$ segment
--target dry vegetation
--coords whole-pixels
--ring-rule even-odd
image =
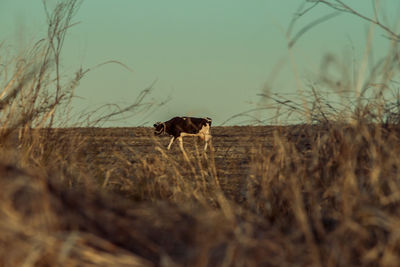
[[[397,266],[400,261],[400,146],[399,104],[396,97],[387,99],[387,92],[394,91],[393,82],[399,70],[399,52],[395,41],[387,56],[365,79],[360,96],[343,107],[332,106],[317,89],[311,88],[312,101],[304,101],[301,105],[286,99],[276,99],[282,111],[297,112],[307,117],[309,123],[292,126],[214,127],[211,150],[204,154],[195,139],[184,139],[191,162],[184,161],[177,145],[170,151],[166,151],[167,138],[154,139],[151,128],[61,128],[62,114],[66,114],[76,85],[86,72],[79,70],[71,81],[61,80],[58,60],[64,38],[78,1],[66,1],[49,14],[49,37],[37,44],[23,56],[14,58],[0,58],[3,63],[0,73],[1,90],[0,101],[1,124],[0,141],[0,266],[340,266]],[[320,86],[337,91],[338,83],[321,73]],[[342,89],[351,89],[354,83],[340,76]]]

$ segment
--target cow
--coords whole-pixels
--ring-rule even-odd
[[[210,130],[212,119],[207,117],[206,118],[184,117],[176,117],[164,122],[158,122],[154,124],[154,133],[156,136],[165,133],[172,136],[169,144],[167,148],[169,150],[171,146],[175,139],[178,139],[180,143],[180,147],[186,158],[187,158],[186,154],[183,148],[183,136],[198,136],[205,141],[204,151],[206,151],[211,138]]]

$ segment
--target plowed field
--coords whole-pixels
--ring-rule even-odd
[[[177,165],[184,179],[192,179],[194,170],[200,176],[201,169],[206,167],[198,162],[212,158],[221,187],[226,195],[239,200],[243,194],[244,183],[251,173],[252,164],[256,163],[255,159],[260,152],[265,154],[271,151],[273,134],[278,128],[271,126],[235,126],[231,127],[212,127],[212,150],[208,150],[205,155],[203,151],[204,142],[196,137],[184,137],[184,147],[191,160],[195,169],[189,167],[185,161],[180,150],[178,140],[174,143],[169,151],[166,149],[171,137],[165,135],[156,138],[153,133],[153,128],[147,127],[119,128],[84,128],[66,129],[60,131],[70,137],[78,135],[85,140],[82,151],[85,155],[85,159],[98,166],[104,172],[98,174],[100,180],[105,179],[108,185],[118,186],[117,177],[125,177],[135,182],[138,175],[138,169],[143,169],[143,164],[166,164],[168,169],[169,160],[158,160],[167,157]]]

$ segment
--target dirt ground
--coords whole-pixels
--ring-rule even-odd
[[[241,185],[248,176],[253,162],[252,158],[257,157],[257,153],[268,153],[272,148],[271,142],[273,137],[274,131],[284,131],[284,127],[264,126],[243,126],[221,127],[216,126],[211,129],[212,137],[212,148],[207,151],[205,156],[203,152],[204,142],[200,139],[196,137],[184,137],[184,147],[191,160],[196,161],[196,158],[202,158],[213,155],[218,177],[222,188],[226,194],[239,200],[241,195],[239,191],[244,189]],[[152,127],[133,127],[131,128],[81,128],[58,130],[62,132],[68,131],[66,136],[72,137],[78,135],[85,138],[86,142],[81,152],[85,154],[85,158],[89,158],[105,171],[112,171],[117,172],[121,164],[134,166],[145,160],[153,159],[161,156],[160,148],[169,157],[183,166],[185,163],[177,140],[172,146],[170,151],[166,149],[170,140],[169,135],[154,136]],[[135,172],[123,173],[127,178],[135,180]]]

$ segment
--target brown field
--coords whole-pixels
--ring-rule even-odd
[[[183,141],[191,162],[185,162],[177,144],[167,151],[168,137],[154,138],[152,128],[79,128],[35,131],[22,135],[23,139],[15,140],[23,153],[27,148],[30,153],[17,156],[17,163],[10,158],[3,160],[0,171],[4,174],[0,184],[7,194],[3,195],[1,232],[11,237],[2,239],[3,248],[12,248],[13,253],[0,255],[4,265],[29,264],[29,255],[34,253],[33,265],[53,265],[61,262],[66,265],[137,266],[293,266],[298,261],[303,265],[336,265],[343,266],[365,264],[369,262],[392,263],[397,256],[397,245],[390,245],[399,220],[397,195],[400,191],[398,158],[390,156],[398,152],[397,129],[372,125],[347,125],[313,126],[299,125],[287,127],[213,127],[212,147],[205,155],[202,151],[203,143],[190,136]],[[30,135],[26,148],[23,141]],[[34,158],[35,153],[43,159]],[[30,246],[37,243],[38,248]]]
[[[78,266],[83,263],[107,266],[140,265],[185,265],[212,266],[219,264],[237,265],[232,260],[239,256],[245,265],[257,265],[263,262],[262,257],[263,245],[254,246],[242,240],[245,250],[236,255],[231,253],[228,236],[238,234],[244,238],[249,234],[254,238],[264,240],[269,219],[264,222],[263,216],[273,217],[267,202],[256,208],[253,187],[264,171],[262,161],[272,150],[277,138],[286,138],[289,129],[291,138],[299,136],[295,128],[266,126],[260,127],[247,126],[243,127],[214,127],[211,149],[204,154],[202,141],[192,137],[184,138],[184,145],[191,162],[185,162],[177,142],[170,151],[165,150],[170,137],[154,137],[152,128],[77,128],[34,131],[14,136],[8,146],[20,151],[14,159],[3,160],[1,165],[2,187],[10,193],[3,195],[2,211],[10,210],[8,214],[3,216],[2,234],[8,232],[11,239],[3,238],[3,249],[9,247],[13,253],[7,254],[0,253],[3,265],[30,264],[29,254],[38,254],[32,261],[32,265],[53,264],[60,261],[67,265]],[[254,233],[233,233],[239,225],[253,229]],[[276,259],[265,261],[271,265],[283,255],[278,254]],[[41,244],[39,248],[30,248],[33,243]],[[44,158],[34,158],[35,153]]]
[[[68,130],[67,135],[80,135],[86,139],[88,143],[85,149],[85,157],[93,161],[104,170],[112,170],[110,176],[116,173],[121,174],[121,170],[116,167],[120,164],[125,165],[120,168],[126,168],[126,163],[132,170],[145,161],[151,161],[161,156],[161,152],[157,148],[164,150],[165,155],[172,159],[174,163],[182,166],[180,171],[184,179],[191,179],[193,171],[183,157],[177,141],[173,144],[170,151],[166,150],[170,136],[154,137],[153,128],[140,128],[109,128],[75,129]],[[212,133],[213,137],[212,142],[213,152],[208,151],[204,156],[203,151],[203,141],[197,138],[191,137],[184,138],[184,146],[185,150],[194,162],[212,153],[215,164],[217,177],[222,189],[226,195],[238,200],[242,197],[240,193],[250,172],[250,163],[259,151],[266,151],[272,148],[273,131],[280,127],[266,126],[261,127],[251,126],[235,126],[233,127],[212,127]],[[126,178],[135,181],[135,171],[123,173]],[[197,175],[199,171],[199,165],[195,163]],[[168,161],[161,163],[168,165]]]
[[[9,141],[0,164],[1,179],[0,240],[2,265],[51,266],[55,265],[78,266],[284,266],[302,265],[325,266],[373,265],[390,266],[399,259],[399,242],[396,234],[400,220],[399,208],[400,176],[398,128],[394,126],[367,124],[323,124],[315,126],[303,125],[284,127],[214,127],[211,150],[206,153],[202,153],[203,143],[189,136],[183,142],[191,161],[185,162],[177,144],[169,151],[165,150],[170,137],[154,138],[151,128],[84,128],[41,130],[22,130]]]

